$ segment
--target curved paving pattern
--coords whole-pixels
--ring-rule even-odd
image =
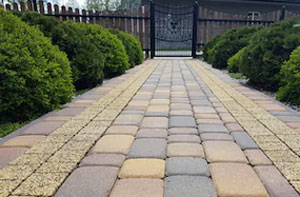
[[[0,196],[58,196],[69,197],[86,196],[137,197],[228,196],[299,196],[300,186],[300,148],[299,143],[300,117],[255,91],[240,85],[199,60],[150,60],[135,69],[133,73],[126,76],[121,84],[115,85],[107,91],[105,85],[92,91],[105,92],[104,96],[97,100],[93,94],[88,95],[89,99],[79,99],[70,104],[76,110],[65,110],[47,118],[49,125],[41,131],[39,126],[34,126],[19,136],[8,141],[0,147],[0,155],[7,155],[6,159],[0,158],[0,165],[4,166],[0,171]]]

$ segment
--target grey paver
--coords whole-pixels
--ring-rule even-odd
[[[54,113],[53,115],[62,116],[75,116],[81,113],[85,108],[86,107],[67,107],[69,108],[65,108]]]
[[[145,129],[140,129],[138,132],[136,137],[139,138],[167,138],[168,133],[166,129],[154,129],[148,128],[150,129],[143,128]]]
[[[195,135],[169,135],[168,138],[168,143],[181,142],[185,142],[200,143],[200,139],[199,136]]]
[[[193,128],[171,128],[167,131],[169,131],[169,135],[178,135],[176,134],[183,135],[187,135],[185,134],[190,135],[188,134],[194,135],[198,135],[198,133],[197,129]]]
[[[194,118],[193,117],[183,116],[172,116],[171,118],[170,116],[169,122],[169,126],[172,127],[196,127],[196,123]]]
[[[129,158],[166,158],[166,154],[167,142],[165,139],[152,139],[148,138],[150,139],[136,139],[132,145],[132,146],[127,156]]]
[[[229,132],[226,127],[222,124],[200,124],[198,127],[199,133],[229,133]]]
[[[279,197],[287,196],[290,197],[300,197],[294,189],[280,173],[274,166],[255,166],[254,169],[262,182],[270,195],[270,196]]]
[[[167,176],[180,175],[193,175],[204,176],[209,177],[210,175],[208,166],[206,160],[200,158],[184,157],[171,157],[173,158],[168,158],[166,161],[166,174]]]
[[[118,174],[118,168],[112,167],[82,167],[77,169],[71,174],[58,191],[55,196],[58,197],[78,197],[87,196],[91,197],[95,196],[100,197],[107,197],[113,186]]]
[[[80,166],[98,166],[96,165],[103,166],[113,166],[120,167],[125,159],[125,156],[120,154],[92,154],[87,156],[81,161]]]
[[[212,180],[206,177],[194,176],[173,176],[165,178],[165,191],[164,196],[167,197],[181,197],[185,196],[190,197],[215,197],[217,196],[215,188],[213,183]]]
[[[234,138],[236,142],[241,148],[242,150],[249,149],[257,149],[259,148],[252,138],[245,132],[232,132],[231,134]]]
[[[224,141],[222,140],[227,141],[233,141],[233,137],[231,135],[224,133],[203,133],[199,135],[201,136],[200,137],[202,141]]]

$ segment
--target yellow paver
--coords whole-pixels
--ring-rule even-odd
[[[125,161],[121,169],[119,176],[121,178],[162,178],[164,177],[165,169],[165,161],[161,159],[130,159]]]
[[[172,144],[168,144],[167,151],[168,158],[169,157],[197,157],[204,158],[204,154],[203,149],[201,145],[197,143],[170,143]]]

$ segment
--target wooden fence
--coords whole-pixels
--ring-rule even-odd
[[[6,10],[13,10],[23,12],[26,10],[34,10],[42,14],[56,17],[62,20],[72,20],[75,22],[80,22],[98,24],[106,28],[115,28],[133,35],[138,38],[141,43],[143,49],[148,53],[150,50],[150,6],[148,5],[142,6],[136,9],[113,11],[100,11],[82,10],[70,8],[66,8],[65,6],[51,5],[51,3],[46,4],[41,0],[37,4],[33,4],[31,0],[27,0],[26,4],[23,2],[10,4],[6,4],[4,8]],[[272,12],[262,14],[260,20],[248,20],[245,15],[234,15],[207,9],[199,5],[199,11],[197,41],[197,50],[199,51],[204,44],[217,35],[221,34],[230,29],[245,26],[268,26],[274,22],[283,18],[298,17],[300,16],[287,10],[283,14],[283,10],[279,10]]]

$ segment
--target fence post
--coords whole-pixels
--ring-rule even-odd
[[[33,0],[33,5],[34,11],[38,12],[36,11],[38,11],[37,6],[37,0]]]
[[[197,1],[196,0],[194,6],[193,23],[193,27],[192,44],[192,57],[194,58],[198,57],[196,55],[197,39],[198,19],[198,14],[199,6]]]
[[[286,11],[286,7],[287,6],[283,5],[281,11],[281,13],[280,20],[284,20],[285,19]]]
[[[151,54],[151,58],[154,58],[155,54],[155,5],[153,1],[151,0],[150,3],[150,38],[151,46],[150,44]]]

